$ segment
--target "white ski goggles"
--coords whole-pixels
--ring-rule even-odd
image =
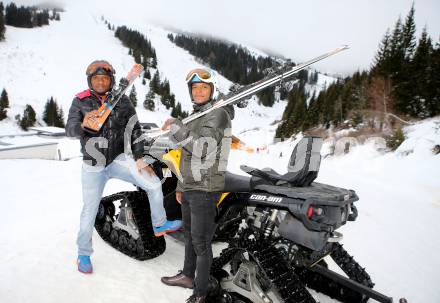
[[[186,77],[186,81],[188,84],[194,82],[194,83],[199,82],[201,82],[212,83],[213,79],[213,78],[212,74],[208,71],[203,69],[193,69],[188,73]],[[193,81],[195,76],[196,77],[197,77],[199,81]]]

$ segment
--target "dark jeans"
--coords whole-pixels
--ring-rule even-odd
[[[195,279],[195,286],[194,293],[198,296],[206,296],[207,294],[210,272],[213,256],[211,242],[216,228],[215,217],[217,212],[216,208],[216,204],[222,193],[215,192],[189,191],[182,194],[182,215],[185,238],[185,254],[183,274],[187,276]]]

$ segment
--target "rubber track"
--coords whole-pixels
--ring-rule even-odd
[[[166,248],[166,243],[164,237],[156,237],[153,232],[150,215],[150,211],[147,194],[142,191],[135,191],[131,192],[122,192],[105,197],[101,200],[100,207],[95,223],[95,228],[102,239],[114,248],[129,256],[142,261],[154,258],[162,254]],[[128,204],[132,209],[135,222],[139,230],[140,236],[136,242],[129,234],[124,231],[119,231],[119,236],[123,233],[127,240],[114,243],[110,238],[112,227],[109,233],[104,231],[104,225],[106,221],[106,217],[109,216],[114,220],[114,202],[122,199],[126,200]],[[127,244],[131,242],[131,247]],[[136,243],[136,247],[132,246]]]
[[[211,271],[216,278],[222,273],[222,267],[232,260],[233,256],[239,251],[246,251],[258,265],[272,285],[277,289],[282,299],[286,303],[317,303],[300,280],[296,273],[291,268],[277,249],[265,240],[249,240],[249,230],[245,230],[239,239],[235,239],[229,243],[229,247],[225,249],[221,252],[220,256],[214,259]]]
[[[364,303],[368,301],[368,297],[351,289],[332,280],[331,279],[304,267],[302,267],[295,270],[303,282],[309,287],[332,298],[344,303]],[[340,243],[334,243],[334,245],[330,255],[335,262],[347,275],[351,279],[368,287],[373,288],[374,284],[365,269],[360,266],[345,250]],[[323,261],[320,261],[318,264],[327,268],[327,264]]]

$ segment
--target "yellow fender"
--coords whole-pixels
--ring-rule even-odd
[[[180,166],[181,154],[181,149],[176,149],[170,151],[162,156],[162,160],[166,163],[169,169],[181,180]],[[232,137],[231,149],[242,150],[246,151],[250,153],[254,153],[254,149],[247,147],[245,143],[235,136]],[[221,195],[216,207],[219,207],[220,205],[228,195],[230,193],[226,192]]]

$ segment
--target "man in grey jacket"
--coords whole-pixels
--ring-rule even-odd
[[[183,270],[173,277],[164,277],[160,280],[167,285],[194,288],[194,292],[187,302],[198,303],[204,303],[207,294],[212,256],[211,243],[215,228],[216,205],[224,188],[226,168],[231,142],[231,121],[234,115],[233,106],[216,109],[197,119],[185,125],[179,119],[170,119],[165,122],[163,129],[170,129],[171,138],[181,147],[182,153],[180,163],[180,170],[182,177],[178,184],[176,198],[182,205],[182,214],[185,237],[185,254]],[[210,71],[202,69],[191,70],[186,78],[195,113],[211,108],[216,99],[217,91],[215,79]]]

